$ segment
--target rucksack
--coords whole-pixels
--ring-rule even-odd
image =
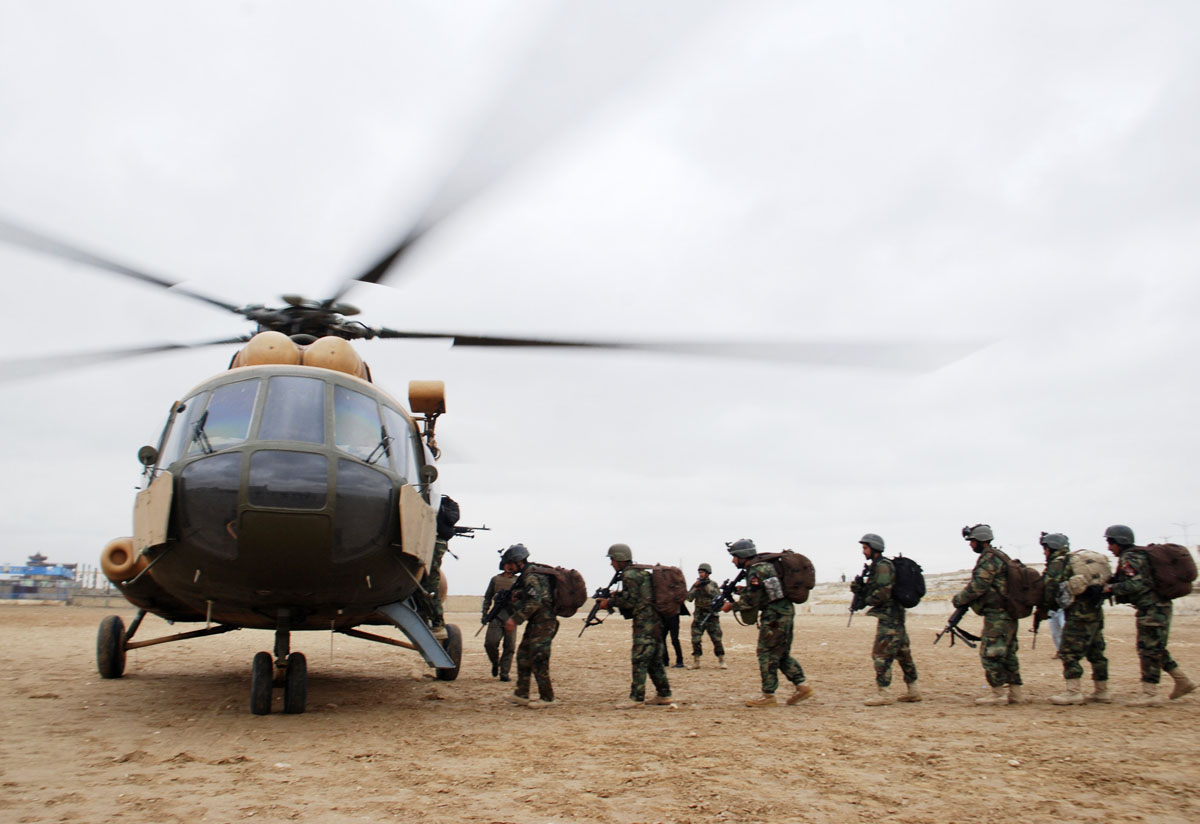
[[[795,604],[801,604],[807,601],[810,591],[815,585],[815,568],[807,556],[786,549],[779,553],[771,553],[759,554],[752,559],[751,563],[769,561],[774,565],[782,584],[784,597]]]
[[[1091,586],[1102,586],[1108,583],[1112,576],[1112,570],[1108,557],[1096,551],[1082,549],[1071,552],[1068,557],[1068,563],[1072,575],[1065,582],[1069,593],[1073,596],[1078,596]]]
[[[1004,596],[1006,611],[1015,619],[1027,618],[1041,603],[1045,592],[1041,574],[1037,570],[1023,564],[1020,560],[1012,559],[1001,551],[993,548],[991,551],[1004,560],[1006,567],[1006,590]]]
[[[912,559],[902,556],[898,556],[891,560],[895,573],[892,589],[892,598],[905,608],[916,607],[926,592],[926,587],[922,567]]]
[[[582,574],[574,569],[538,564],[529,564],[528,571],[546,575],[551,578],[553,585],[552,593],[555,613],[558,617],[572,617],[590,596]]]
[[[639,564],[633,564],[628,568],[647,570],[651,572],[651,584],[655,611],[661,616],[669,618],[678,616],[685,601],[689,587],[681,568],[674,566]]]
[[[1144,547],[1149,559],[1154,580],[1154,592],[1163,599],[1176,599],[1190,594],[1193,588],[1192,583],[1197,577],[1197,568],[1189,550],[1178,544],[1167,543],[1165,544],[1150,544]]]

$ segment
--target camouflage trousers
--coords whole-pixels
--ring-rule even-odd
[[[636,701],[643,701],[645,697],[647,675],[649,675],[658,695],[669,696],[671,692],[664,665],[666,649],[662,628],[658,626],[657,631],[634,631],[631,654],[632,676],[630,692],[630,699]]]
[[[979,646],[982,664],[988,684],[993,687],[1008,685],[1022,685],[1018,657],[1017,621],[1003,610],[988,610],[983,613],[984,621],[981,639]]]
[[[504,620],[497,618],[489,622],[485,635],[484,648],[490,662],[498,667],[501,675],[508,676],[510,672],[514,652],[516,632],[504,632]],[[501,642],[503,642],[503,648],[501,652]]]
[[[906,629],[904,612],[900,612],[899,618],[880,614],[872,654],[877,686],[889,687],[892,680],[891,670],[893,661],[897,662],[902,670],[905,683],[915,682],[918,677],[916,668],[912,657],[909,639]]]
[[[703,618],[703,612],[697,607],[697,613],[694,617],[691,626],[692,655],[699,658],[702,654],[702,641],[706,633],[711,640],[714,655],[721,656],[725,654],[723,643],[723,635],[719,617],[715,615],[709,618],[704,626],[700,627],[700,622]]]
[[[1083,678],[1084,671],[1080,662],[1084,657],[1091,663],[1093,681],[1108,681],[1108,661],[1105,655],[1106,646],[1103,634],[1104,621],[1102,612],[1098,619],[1079,619],[1068,613],[1062,631],[1058,655],[1062,659],[1064,679],[1073,680]]]
[[[424,577],[421,582],[421,590],[418,594],[417,605],[424,614],[432,627],[438,627],[444,625],[443,606],[439,596],[439,589],[441,581],[440,567],[444,556],[448,549],[447,541],[437,540],[435,544],[431,560]]]
[[[1178,666],[1169,653],[1167,647],[1171,620],[1173,611],[1171,604],[1162,607],[1156,606],[1138,609],[1136,613],[1137,647],[1141,670],[1141,678],[1142,682],[1158,684],[1163,670],[1170,672]]]
[[[790,610],[786,611],[776,611],[767,606],[760,615],[758,640],[756,649],[762,683],[763,694],[772,694],[777,690],[779,683],[778,673],[782,671],[789,681],[796,685],[802,684],[805,680],[805,675],[800,664],[790,653],[793,637],[794,612]]]
[[[549,664],[552,641],[558,631],[559,625],[557,618],[529,621],[516,653],[517,667],[516,696],[529,698],[531,675],[536,679],[539,695],[543,700],[552,700],[554,695],[549,672]]]

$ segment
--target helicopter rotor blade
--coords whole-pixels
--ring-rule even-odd
[[[656,62],[678,52],[690,31],[698,28],[723,6],[716,0],[692,0],[680,5],[613,1],[588,5],[584,13],[578,4],[556,4],[533,37],[522,62],[477,121],[477,126],[463,143],[457,159],[427,199],[423,209],[394,246],[364,272],[345,280],[323,304],[330,307],[358,282],[377,283],[432,230],[480,196],[542,148],[581,122],[646,72]]]
[[[454,346],[496,348],[588,349],[743,359],[753,361],[922,372],[936,370],[972,354],[990,343],[986,341],[907,340],[779,341],[732,342],[708,341],[597,341],[467,335],[451,333],[404,332],[383,328],[375,331],[379,338],[446,339]]]
[[[193,299],[201,301],[242,316],[242,309],[232,304],[186,289],[178,283],[111,260],[78,247],[12,223],[0,217],[0,241],[62,259],[82,264],[164,288]]]
[[[216,340],[187,343],[165,343],[83,352],[41,355],[0,361],[0,383],[15,381],[79,368],[95,364],[125,360],[175,350],[243,343],[249,338],[243,336]]]

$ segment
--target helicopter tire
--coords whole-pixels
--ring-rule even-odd
[[[307,669],[305,656],[301,653],[291,653],[288,657],[287,661],[284,688],[284,712],[290,714],[300,714],[305,711],[307,694]]]
[[[457,678],[460,670],[462,651],[462,635],[458,625],[446,624],[447,638],[441,643],[455,664],[453,668],[435,670],[437,679],[443,681],[452,681]]]
[[[271,710],[274,669],[272,655],[266,652],[259,652],[254,657],[252,665],[252,675],[250,709],[253,715],[268,715]]]
[[[103,618],[99,626],[97,641],[97,665],[100,676],[107,679],[120,678],[123,674],[126,661],[125,636],[125,628],[123,620],[118,615],[111,615]]]

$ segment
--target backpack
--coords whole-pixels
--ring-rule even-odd
[[[551,578],[553,585],[552,593],[555,613],[558,617],[572,617],[587,600],[589,596],[588,590],[581,573],[574,569],[538,564],[529,564],[528,571],[543,574]]]
[[[1178,544],[1168,543],[1164,544],[1148,544],[1144,549],[1149,559],[1154,581],[1154,592],[1163,599],[1173,599],[1182,597],[1191,593],[1193,588],[1192,583],[1197,577],[1197,568],[1189,550]]]
[[[1078,596],[1091,586],[1102,586],[1108,582],[1112,576],[1112,569],[1108,558],[1099,552],[1082,549],[1071,552],[1068,557],[1068,563],[1072,575],[1065,582],[1068,592],[1073,596]]]
[[[916,607],[926,592],[926,587],[922,567],[912,559],[902,556],[898,556],[891,560],[895,573],[892,589],[892,598],[905,608]]]
[[[773,563],[781,580],[784,596],[794,604],[801,604],[807,601],[810,591],[815,585],[815,568],[808,558],[789,549],[786,549],[779,553],[759,554],[752,559],[752,563],[767,561]]]
[[[1006,590],[1004,595],[1005,607],[1010,616],[1017,620],[1029,616],[1042,601],[1044,593],[1044,587],[1041,574],[1035,569],[1026,566],[1019,560],[1009,558],[1005,553],[993,548],[991,551],[1004,560],[1006,567]]]
[[[630,568],[650,571],[654,610],[661,616],[667,618],[679,616],[689,588],[686,578],[679,567],[656,564],[632,564]]]

